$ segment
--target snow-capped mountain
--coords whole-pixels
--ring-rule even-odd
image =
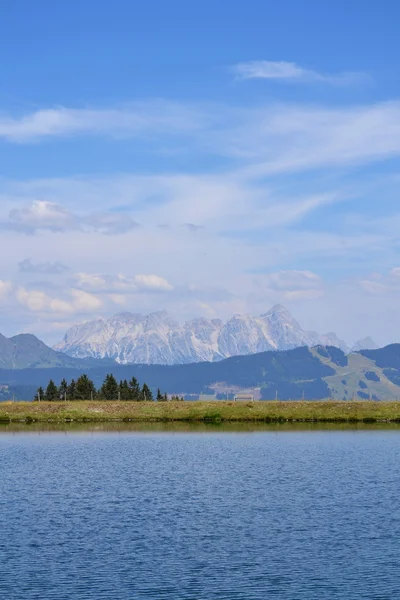
[[[122,364],[132,363],[153,364],[181,364],[203,361],[216,361],[230,356],[251,354],[268,350],[286,350],[300,346],[333,345],[347,350],[346,344],[333,333],[321,335],[303,330],[298,323],[282,305],[276,305],[268,312],[258,317],[246,315],[235,315],[225,323],[219,319],[210,320],[199,318],[179,324],[164,311],[157,312],[146,315],[129,313],[120,313],[106,320],[99,319],[75,326],[68,330],[63,339],[54,349],[75,357],[111,358]]]
[[[352,352],[354,352],[362,350],[374,350],[379,348],[378,344],[370,337],[365,338],[357,341],[351,349]]]

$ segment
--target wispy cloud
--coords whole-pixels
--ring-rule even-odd
[[[36,200],[28,204],[19,208],[15,208],[11,210],[7,219],[0,223],[0,227],[4,230],[10,230],[28,234],[34,234],[39,231],[65,232],[74,230],[87,231],[95,231],[103,234],[114,235],[125,233],[138,227],[138,223],[133,220],[129,215],[107,212],[99,212],[79,215],[74,213],[57,203],[42,200],[37,202]]]
[[[161,135],[182,135],[201,128],[204,124],[204,113],[199,112],[196,108],[166,101],[148,100],[114,108],[101,109],[89,108],[78,109],[62,107],[44,109],[17,117],[0,116],[0,137],[13,142],[28,142],[47,137],[58,137],[87,134],[96,135],[104,135],[122,138],[150,136],[154,134]]]
[[[269,61],[264,60],[239,63],[231,69],[239,79],[258,79],[279,80],[294,83],[324,83],[334,85],[352,85],[358,83],[365,82],[370,80],[369,76],[363,73],[357,72],[346,72],[335,74],[324,74],[311,69],[307,69],[299,66],[295,62],[275,61]]]
[[[371,274],[368,278],[359,280],[359,285],[365,290],[371,294],[378,295],[393,294],[398,295],[400,291],[400,267],[393,267],[389,273],[381,274],[377,273]]]
[[[18,263],[19,271],[22,273],[48,274],[57,275],[65,273],[69,269],[66,265],[59,261],[53,262],[44,262],[34,263],[31,259],[27,258]]]
[[[255,282],[256,287],[260,288],[264,293],[268,292],[270,296],[274,297],[278,300],[310,300],[319,298],[324,295],[324,283],[320,277],[315,273],[307,270],[282,270],[263,274],[256,277]]]
[[[277,290],[292,291],[319,288],[322,283],[321,278],[316,274],[310,271],[302,270],[284,270],[276,272],[268,273],[264,277],[269,287]]]
[[[173,286],[163,277],[153,274],[140,274],[129,277],[123,274],[114,275],[102,274],[97,274],[81,272],[76,274],[74,278],[74,283],[75,287],[89,291],[93,291],[102,293],[125,294],[157,292],[168,292],[173,290]]]
[[[398,264],[396,251],[400,217],[395,215],[398,184],[387,175],[400,155],[400,103],[396,101],[362,105],[316,105],[300,103],[260,103],[248,106],[198,104],[195,108],[184,104],[178,110],[164,113],[161,100],[157,108],[142,109],[140,121],[134,121],[132,107],[101,110],[57,109],[53,112],[41,111],[15,119],[1,130],[4,119],[0,119],[0,137],[12,142],[27,142],[44,138],[86,135],[133,138],[128,148],[141,149],[144,139],[157,160],[132,164],[126,173],[112,172],[118,161],[111,161],[104,175],[92,174],[67,177],[14,181],[0,180],[0,233],[7,238],[7,251],[0,259],[4,282],[0,286],[1,312],[13,308],[22,315],[19,323],[53,319],[60,323],[115,312],[117,305],[140,313],[167,307],[178,320],[204,314],[227,318],[234,312],[263,312],[276,302],[288,302],[289,308],[312,304],[305,312],[309,329],[332,329],[332,297],[339,306],[342,298],[318,279],[316,272],[338,278],[351,267],[354,285],[346,296],[349,329],[360,327],[359,337],[376,331],[362,329],[359,307],[367,299],[370,316],[381,311],[378,301],[395,303],[394,280],[370,278],[364,270],[388,271]],[[171,162],[158,160],[157,155],[165,139],[177,158]],[[381,183],[371,186],[381,162],[391,159],[378,176],[388,182],[384,201]],[[53,289],[30,274],[57,273]],[[304,73],[296,75],[291,68],[280,72],[286,76],[305,81]],[[317,321],[326,304],[326,326]],[[78,277],[60,273],[63,263]],[[18,262],[21,273],[11,285]],[[84,158],[76,171],[85,173]],[[211,291],[217,280],[223,291]],[[99,140],[106,152],[109,140]],[[349,209],[354,213],[354,222],[349,224]],[[99,244],[99,233],[109,236]],[[25,147],[23,154],[38,151]],[[338,314],[335,323],[347,317]],[[35,238],[13,233],[35,234]],[[392,334],[388,325],[385,336]]]
[[[247,130],[243,127],[236,134],[234,143],[251,156],[243,172],[249,177],[265,176],[283,173],[298,172],[324,168],[335,168],[385,160],[390,157],[400,156],[400,102],[394,101],[361,106],[335,108],[298,105],[279,105],[254,111],[247,123]]]
[[[218,231],[270,228],[298,222],[318,208],[342,200],[343,196],[335,191],[322,194],[297,194],[285,196],[276,192],[264,182],[259,182],[250,174],[233,171],[227,171],[213,175],[205,173],[188,175],[172,174],[150,176],[130,175],[118,175],[106,178],[41,180],[7,185],[3,197],[19,203],[24,199],[24,204],[17,209],[12,209],[9,218],[3,220],[3,227],[30,233],[40,230],[59,231],[88,230],[109,233],[121,233],[138,227],[138,223],[132,220],[128,211],[115,212],[109,204],[130,198],[131,204],[130,209],[144,227],[166,225],[170,228],[179,227],[183,235],[202,232],[206,235]],[[78,213],[78,204],[103,207],[102,212]],[[154,204],[146,202],[146,198],[156,194],[159,201]],[[38,201],[31,199],[40,194],[50,199]],[[64,208],[71,203],[71,197],[75,205],[72,210]]]
[[[204,226],[191,223],[185,223],[181,225],[186,228],[189,231],[193,233],[196,233],[200,231],[204,228]]]
[[[170,140],[169,148],[175,153],[197,160],[199,156],[213,159],[217,170],[222,160],[227,174],[226,181],[232,180],[232,174],[249,179],[282,173],[345,165],[361,164],[400,155],[400,101],[391,101],[365,105],[333,107],[292,103],[288,104],[276,103],[249,108],[224,105],[183,105],[174,118],[164,115],[163,105],[159,101],[159,111],[149,110],[145,117],[139,120],[141,132],[145,135],[148,149],[156,155],[160,153],[166,138]],[[61,121],[65,110],[75,115],[73,120],[66,119],[63,128],[49,128],[46,137],[75,136],[79,134],[96,135],[100,130],[115,138],[121,134],[133,137],[137,131],[133,126],[125,128],[120,124],[125,122],[126,116],[123,110],[116,108],[104,111],[98,110],[61,109]],[[41,128],[26,129],[26,135],[15,135],[2,128],[0,118],[0,136],[12,142],[24,142],[42,138]],[[51,180],[37,182],[37,197],[51,202]],[[142,192],[136,186],[122,197],[122,190],[117,189],[120,203],[130,204]],[[96,202],[96,195],[102,194],[101,183],[97,190],[89,183],[85,202]],[[71,194],[66,200],[73,202],[75,181],[65,180],[65,194]],[[193,179],[187,171],[180,174],[181,186]],[[30,115],[14,122],[25,132],[25,119],[34,118]],[[159,182],[162,178],[158,172],[152,175]],[[85,181],[77,181],[77,186],[82,190]],[[107,120],[108,111],[115,115],[114,119]],[[81,125],[77,130],[74,125],[75,120]],[[202,210],[202,199],[198,204],[198,210]],[[160,119],[166,119],[166,125],[160,124]],[[195,222],[185,218],[182,222]]]

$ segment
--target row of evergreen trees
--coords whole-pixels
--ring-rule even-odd
[[[129,382],[125,379],[118,382],[112,374],[107,375],[101,387],[97,390],[93,382],[86,374],[82,374],[76,381],[73,378],[70,383],[64,378],[58,387],[51,379],[46,388],[39,387],[34,398],[35,401],[86,400],[103,400],[112,401],[116,400],[127,401],[154,401],[153,393],[145,382],[142,387],[134,376]],[[167,393],[162,394],[158,388],[156,399],[158,401],[168,401]],[[184,399],[173,395],[172,400],[182,400]]]

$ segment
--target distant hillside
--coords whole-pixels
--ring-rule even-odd
[[[51,377],[58,383],[64,378],[77,378],[85,369],[98,388],[109,371],[118,379],[136,377],[154,389],[159,387],[169,393],[196,397],[200,394],[214,394],[221,398],[229,397],[241,391],[247,391],[261,399],[319,399],[329,397],[340,399],[367,399],[388,400],[400,398],[400,343],[382,349],[346,354],[338,348],[332,346],[304,347],[286,351],[273,351],[244,356],[233,357],[217,362],[208,362],[169,366],[161,365],[120,365],[112,363],[106,365],[93,361],[83,369],[82,361],[78,361],[78,366],[49,366],[45,368],[36,368],[0,370],[0,397],[9,397],[14,392],[17,397],[31,399],[33,390],[40,385],[45,386]]]
[[[400,344],[392,344],[379,350],[364,350],[359,353],[375,362],[376,365],[382,368],[383,375],[398,387],[400,384]]]
[[[55,351],[47,346],[35,336],[31,334],[21,334],[8,338],[0,334],[0,369],[50,368],[51,367],[79,368],[83,370],[95,365],[100,365],[103,363],[92,359],[79,359],[68,356],[60,352]],[[105,362],[110,365],[111,360]]]
[[[0,368],[5,369],[19,369],[41,367],[73,367],[78,365],[76,359],[67,356],[53,350],[47,346],[36,337],[30,334],[22,334],[7,338],[0,334]]]

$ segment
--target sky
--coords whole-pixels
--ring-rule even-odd
[[[323,333],[334,331],[349,344],[370,334],[380,345],[400,340],[399,294],[400,290],[400,78],[398,69],[400,4],[394,0],[369,1],[265,0],[149,0],[142,2],[93,0],[64,2],[16,0],[0,8],[0,239],[0,332],[8,336],[31,331],[49,344],[56,343],[73,324],[126,311],[145,313],[165,309],[180,322],[198,316],[227,319],[235,313],[263,314],[277,303],[285,305],[305,328]]]

